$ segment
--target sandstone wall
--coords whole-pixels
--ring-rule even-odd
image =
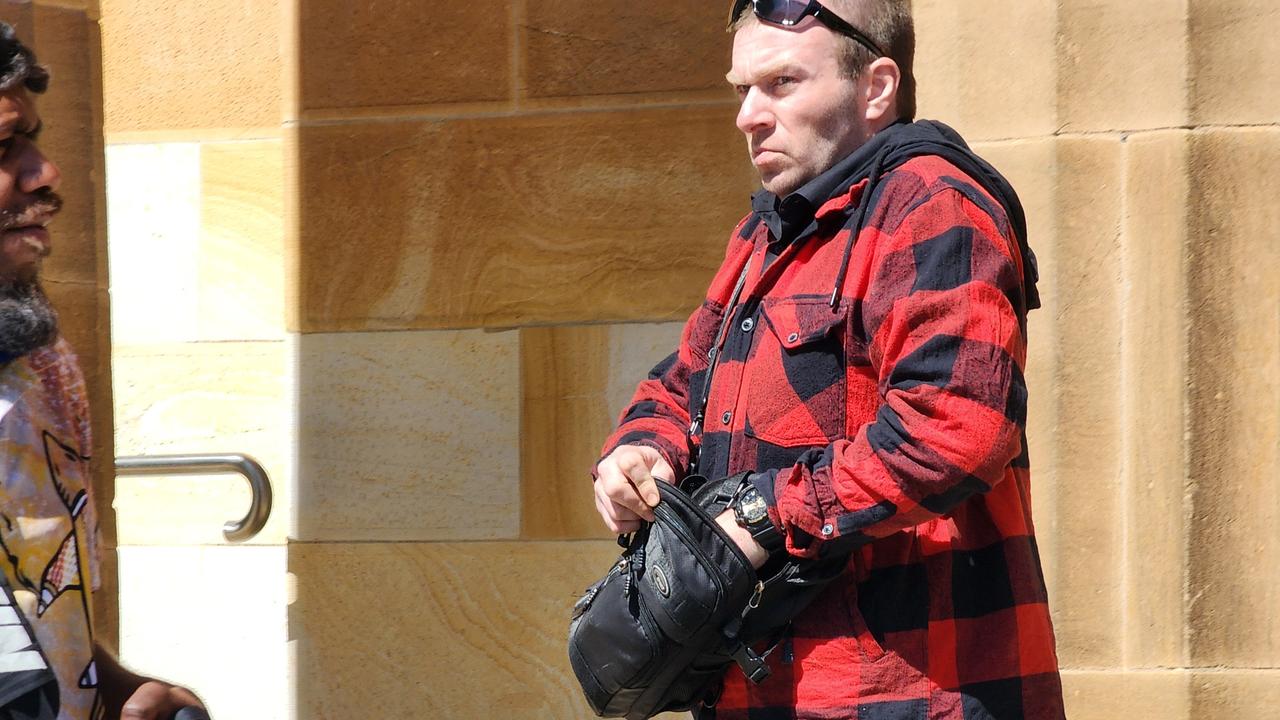
[[[296,717],[402,716],[587,718],[563,655],[568,606],[615,552],[595,518],[585,476],[600,441],[641,373],[668,351],[721,256],[725,239],[754,185],[722,76],[729,63],[722,4],[480,0],[463,4],[314,0],[188,4],[150,0],[103,10],[108,77],[146,77],[117,97],[107,85],[108,138],[124,143],[194,143],[202,164],[232,198],[226,213],[200,217],[234,234],[245,217],[279,215],[282,250],[233,250],[212,240],[198,265],[238,257],[248,274],[283,269],[283,332],[221,331],[231,321],[203,305],[166,307],[220,343],[247,338],[267,345],[201,347],[205,358],[230,349],[245,373],[282,363],[284,399],[262,390],[263,407],[285,407],[284,475],[293,479],[287,553],[292,586],[288,611]],[[1266,718],[1280,697],[1280,504],[1280,236],[1274,192],[1280,148],[1280,62],[1272,51],[1280,7],[1263,0],[917,0],[921,115],[950,122],[1011,177],[1025,200],[1046,303],[1032,318],[1031,428],[1036,511],[1071,718]],[[113,71],[111,47],[138,45],[133,61]],[[280,68],[278,86],[243,68]],[[256,282],[224,297],[254,297]],[[265,178],[284,175],[278,197]]]

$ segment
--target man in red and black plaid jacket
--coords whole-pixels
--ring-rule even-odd
[[[733,667],[715,709],[717,719],[854,718],[861,720],[1051,720],[1064,717],[1053,632],[1033,529],[1025,420],[1026,312],[1039,304],[1022,209],[1011,186],[946,126],[914,118],[913,29],[907,0],[832,0],[825,2],[739,1],[730,80],[742,100],[737,120],[764,186],[730,240],[724,263],[685,328],[680,347],[643,381],[596,465],[595,502],[607,526],[627,533],[653,517],[657,480],[673,482],[695,472],[714,479],[747,472],[733,509],[717,519],[758,567],[781,552],[806,559],[848,555],[846,571],[799,615],[770,659],[774,674],[757,687]]]

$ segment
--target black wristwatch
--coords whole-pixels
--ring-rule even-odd
[[[771,555],[785,548],[785,538],[769,518],[767,503],[757,488],[753,485],[748,475],[742,482],[735,494],[731,504],[737,524],[750,532],[753,538]]]

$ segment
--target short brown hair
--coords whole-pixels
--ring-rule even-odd
[[[914,120],[917,111],[914,71],[915,36],[911,0],[821,0],[824,6],[839,15],[862,32],[894,61],[900,69],[901,81],[896,95],[899,119]],[[842,68],[850,78],[857,78],[877,57],[870,50],[851,38],[839,35],[843,42],[840,60]],[[735,31],[745,23],[756,20],[749,4],[730,28]]]
[[[911,0],[827,0],[832,9],[847,19],[864,33],[898,65],[902,77],[897,94],[898,115],[901,119],[914,120],[916,112],[916,85],[914,74],[915,36]],[[856,77],[877,58],[870,50],[850,38],[846,38],[841,59],[842,66],[851,77]]]

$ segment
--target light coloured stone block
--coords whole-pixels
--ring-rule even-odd
[[[499,0],[476,0],[444,6],[432,3],[400,2],[374,4],[348,2],[344,0],[306,0],[297,7],[300,100],[302,109],[419,105],[437,103],[509,99],[512,85],[512,20],[510,4]]]
[[[287,647],[287,595],[286,548],[282,547],[129,547],[120,549],[121,656],[126,664],[142,673],[182,683],[196,691],[215,717],[287,720],[291,717],[292,683]]]
[[[917,30],[916,75],[919,83],[919,116],[941,119],[959,129],[970,141],[1050,135],[1058,126],[1057,109],[1058,58],[1056,49],[1058,36],[1058,4],[1049,0],[967,0],[961,4],[951,0],[916,0],[913,4]]]
[[[1125,652],[1128,667],[1178,667],[1186,665],[1185,614],[1187,524],[1185,519],[1186,433],[1185,385],[1187,356],[1185,323],[1187,224],[1190,203],[1187,148],[1189,134],[1183,130],[1132,135],[1125,145],[1124,289],[1121,339],[1124,415],[1124,473],[1126,518],[1125,584],[1128,601]]]
[[[1190,0],[1187,4],[1190,17],[1188,28],[1192,122],[1197,125],[1207,124],[1220,125],[1269,124],[1280,122],[1280,104],[1277,100],[1277,89],[1280,85],[1280,59],[1274,51],[1274,39],[1280,31],[1280,6],[1271,0]]]
[[[103,55],[104,124],[107,134],[136,131],[279,127],[282,118],[281,23],[280,0],[211,0],[203,3],[186,0],[103,0],[101,4]]]
[[[530,97],[649,93],[690,90],[729,90],[723,75],[729,70],[732,35],[724,31],[727,4],[715,3],[585,3],[574,0],[546,0],[528,3],[527,16],[521,28],[527,92]]]
[[[1257,670],[1235,670],[1198,672],[1193,675],[1192,686],[1191,718],[1230,718],[1234,720],[1269,720],[1275,717],[1276,708],[1280,706],[1280,670],[1268,668]]]
[[[1187,3],[1164,0],[1114,0],[1110,2],[1060,3],[1058,52],[1059,56],[1058,107],[1060,130],[1070,132],[1162,128],[1186,125],[1188,115],[1187,80]]]
[[[283,143],[279,141],[204,144],[201,148],[201,227],[198,274],[198,321],[201,340],[281,339],[284,333],[284,286],[283,241],[284,186]]]
[[[192,142],[149,145],[113,145],[107,149],[108,202],[113,336],[119,344],[164,343],[190,341],[198,338],[198,294],[200,206],[200,147]]]
[[[1280,131],[1270,129],[1214,130],[1192,135],[1189,164],[1192,169],[1189,250],[1189,473],[1192,510],[1189,547],[1191,659],[1198,666],[1275,667],[1280,661],[1280,619],[1274,611],[1280,588],[1280,448],[1280,322],[1280,210],[1273,192],[1280,183]]]
[[[245,453],[257,459],[268,473],[273,485],[273,512],[267,526],[251,543],[283,543],[290,527],[293,432],[288,405],[286,364],[293,362],[283,342],[235,343],[183,343],[166,345],[116,346],[114,356],[117,453],[122,456],[176,454]],[[237,474],[201,476],[149,477],[119,476],[115,483],[120,545],[224,544],[223,523],[244,516],[250,504],[248,484]]]
[[[1123,621],[1124,514],[1119,501],[1123,492],[1124,406],[1121,374],[1121,316],[1124,284],[1122,242],[1123,155],[1120,140],[1105,138],[1059,140],[1056,149],[1059,172],[1054,179],[1053,267],[1046,269],[1055,276],[1051,322],[1056,350],[1051,366],[1056,415],[1050,432],[1053,476],[1056,585],[1053,605],[1059,655],[1066,666],[1115,666],[1121,660],[1122,638],[1116,631]]]
[[[613,542],[370,544],[294,544],[289,546],[289,569],[297,578],[297,598],[290,608],[290,635],[297,652],[297,717],[310,719],[364,717],[372,707],[388,717],[498,718],[556,720],[593,718],[569,665],[565,645],[571,607],[586,586],[603,575],[619,551]]]
[[[354,333],[306,335],[298,339],[297,377],[298,445],[296,539],[305,540],[455,540],[516,538],[519,532],[520,494],[519,426],[520,422],[518,333],[456,332]]]
[[[640,381],[645,378],[649,369],[676,348],[683,325],[679,323],[648,325],[623,325],[522,329],[521,333],[522,411],[521,449],[522,469],[522,537],[539,539],[607,538],[608,534],[595,509],[589,472],[599,456],[599,450]]]
[[[1055,324],[1057,312],[1056,191],[1059,172],[1057,143],[1053,138],[976,144],[974,149],[1004,174],[1019,194],[1028,222],[1029,242],[1037,258],[1040,275],[1038,286],[1043,307],[1028,314],[1028,356],[1026,372],[1029,393],[1028,406],[1028,438],[1030,449],[1033,509],[1038,543],[1052,607],[1058,604],[1058,510],[1056,489],[1058,485],[1056,436],[1059,413],[1058,393],[1055,378],[1058,362],[1058,333]]]
[[[697,303],[720,260],[730,231],[749,209],[747,200],[754,181],[729,106],[544,115],[460,121],[349,124],[300,128],[299,136],[301,201],[298,242],[300,331],[307,332],[362,329],[439,328],[636,320],[683,320]]]
[[[1062,677],[1066,715],[1073,720],[1115,720],[1119,718],[1147,718],[1165,720],[1192,720],[1217,716],[1191,713],[1191,675],[1185,671],[1173,670],[1141,672],[1114,671],[1064,671]]]

